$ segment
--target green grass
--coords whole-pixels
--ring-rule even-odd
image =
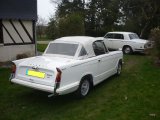
[[[35,90],[21,86],[17,85],[13,85],[8,81],[9,73],[9,69],[0,69],[0,120],[160,120],[160,68],[154,66],[147,56],[139,55],[131,55],[129,56],[125,56],[124,62],[125,62],[122,73],[119,77],[114,76],[108,79],[94,88],[86,98],[82,99],[77,99],[72,95],[68,95],[56,97],[48,98],[47,93]]]
[[[40,52],[44,52],[47,46],[47,44],[37,44],[37,50]]]

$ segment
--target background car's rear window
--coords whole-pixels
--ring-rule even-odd
[[[77,50],[78,46],[78,44],[63,43],[51,43],[48,48],[46,52],[46,54],[58,54],[63,55],[74,56]]]
[[[137,34],[129,34],[130,39],[139,39],[139,38]]]

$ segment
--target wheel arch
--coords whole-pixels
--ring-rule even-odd
[[[118,65],[119,63],[123,64],[123,60],[121,59],[118,60]]]
[[[134,52],[134,47],[131,45],[124,45],[122,48],[123,54],[126,47],[129,47],[131,50],[132,51],[128,54],[130,54]]]
[[[85,79],[86,77],[88,79],[91,85],[92,88],[94,84],[93,83],[93,75],[91,74],[88,74],[84,75],[81,79],[81,81]]]
[[[119,63],[121,63],[122,66],[123,64],[123,59],[121,58],[117,60],[116,67],[117,68]]]

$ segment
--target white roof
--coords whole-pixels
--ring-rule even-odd
[[[86,50],[88,54],[88,58],[89,57],[95,56],[95,54],[93,50],[93,45],[92,47],[93,42],[99,40],[103,40],[103,37],[99,38],[84,36],[68,36],[70,37],[65,37],[59,38],[55,40],[50,42],[50,43],[61,42],[76,43],[81,44]]]
[[[109,32],[107,33],[111,33],[124,34],[135,34],[132,32]]]
[[[51,42],[58,42],[56,41],[61,42],[59,41],[68,42],[74,42],[82,44],[84,44],[92,42],[92,44],[95,40],[95,38],[94,37],[82,36],[70,36],[66,37],[62,37],[57,39]]]

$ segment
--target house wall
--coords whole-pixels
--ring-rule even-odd
[[[17,55],[20,54],[26,54],[28,56],[34,56],[36,51],[35,46],[35,22],[30,20],[30,21],[24,20],[26,21],[18,20],[1,20],[0,23],[0,30],[1,28],[0,37],[1,40],[0,45],[0,62],[6,61],[15,60]]]
[[[28,56],[34,56],[35,54],[35,45],[33,44],[29,44],[31,45],[14,45],[8,46],[0,45],[0,62],[10,61],[15,60],[18,54],[26,54]]]

